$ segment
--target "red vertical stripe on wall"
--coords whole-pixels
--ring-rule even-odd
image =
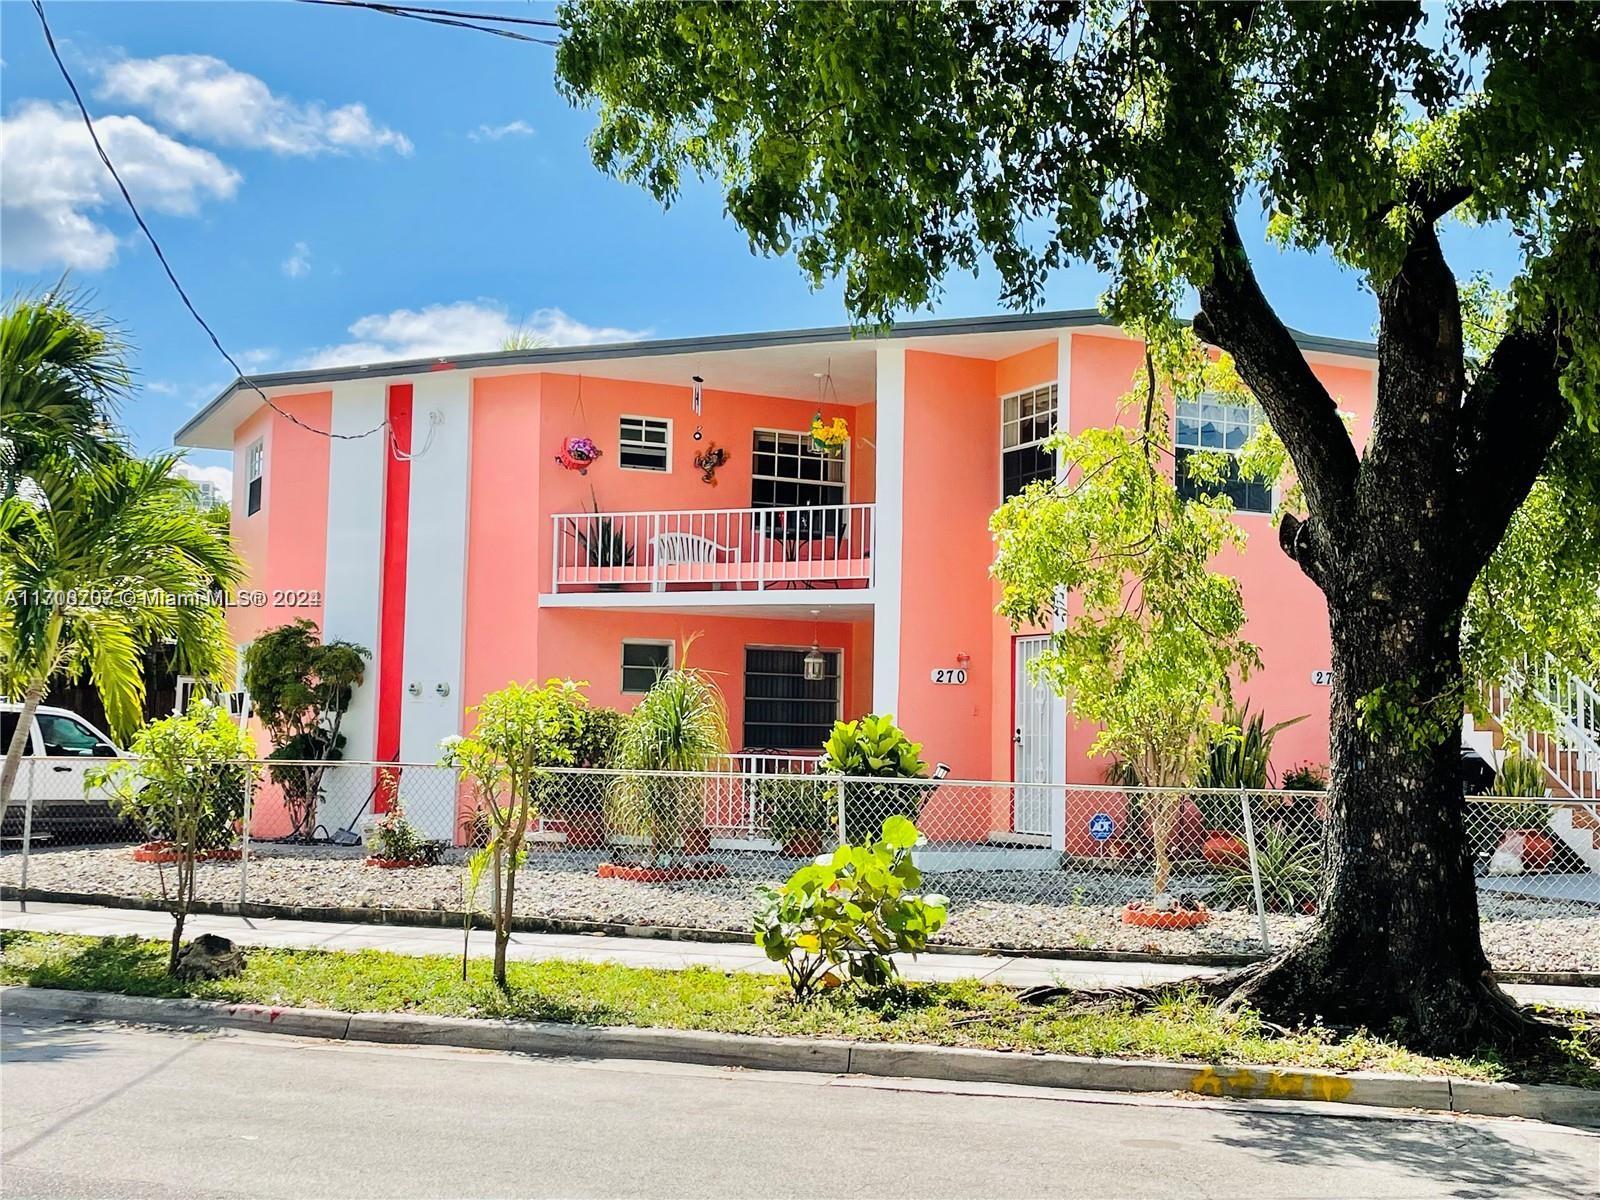
[[[410,462],[403,455],[410,453],[414,388],[409,384],[395,384],[387,390],[388,445],[384,448],[386,454],[380,609],[376,756],[379,761],[397,762],[399,756],[402,715],[410,477]],[[381,773],[373,810],[385,812],[393,780],[387,786]]]

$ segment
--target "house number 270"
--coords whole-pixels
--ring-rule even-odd
[[[936,668],[931,671],[931,683],[942,685],[964,685],[968,678],[968,671],[964,668]]]

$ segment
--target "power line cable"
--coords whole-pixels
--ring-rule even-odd
[[[276,413],[292,423],[314,434],[336,440],[360,440],[388,429],[388,420],[361,433],[345,434],[319,429],[280,407],[244,372],[197,309],[175,274],[162,249],[101,142],[81,94],[60,54],[44,11],[42,0],[30,0],[41,24],[47,45],[76,104],[98,156],[116,184],[134,219],[150,244],[167,277],[187,310],[205,332],[216,349],[234,370],[239,381],[249,387]],[[391,430],[390,435],[391,450],[400,455]]]
[[[350,7],[366,7],[395,12],[414,13],[518,25],[537,26],[562,29],[561,22],[553,20],[481,13],[466,12],[452,9],[440,9],[413,5],[377,3],[366,0],[305,0],[313,2]]]
[[[475,23],[479,21],[512,21],[520,23],[559,27],[558,23],[522,18],[503,18],[482,14],[456,13],[451,10],[430,9],[370,2],[366,0],[299,0],[304,3],[335,7],[359,9],[441,25],[478,31],[516,41],[558,47],[559,40],[537,37],[511,30]]]

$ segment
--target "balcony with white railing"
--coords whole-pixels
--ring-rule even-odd
[[[552,570],[546,600],[603,604],[668,603],[674,593],[721,594],[721,599],[743,603],[840,603],[867,599],[860,594],[873,586],[875,509],[874,503],[707,510],[561,513],[552,516]]]

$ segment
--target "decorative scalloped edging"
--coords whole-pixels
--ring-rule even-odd
[[[634,864],[602,862],[597,868],[597,875],[602,878],[612,878],[630,882],[659,883],[713,879],[725,877],[728,873],[728,868],[720,863],[686,864],[665,867]]]
[[[156,864],[174,864],[180,859],[171,842],[149,842],[136,847],[132,853],[133,861]],[[239,848],[215,848],[197,851],[196,861],[238,861],[243,854]]]
[[[420,868],[429,865],[424,859],[408,860],[392,859],[377,857],[368,857],[363,861],[365,866],[391,870],[415,868]]]
[[[1157,910],[1144,907],[1136,901],[1124,907],[1122,916],[1123,923],[1140,927],[1174,930],[1184,930],[1194,928],[1209,922],[1211,915],[1203,906],[1197,909]]]

